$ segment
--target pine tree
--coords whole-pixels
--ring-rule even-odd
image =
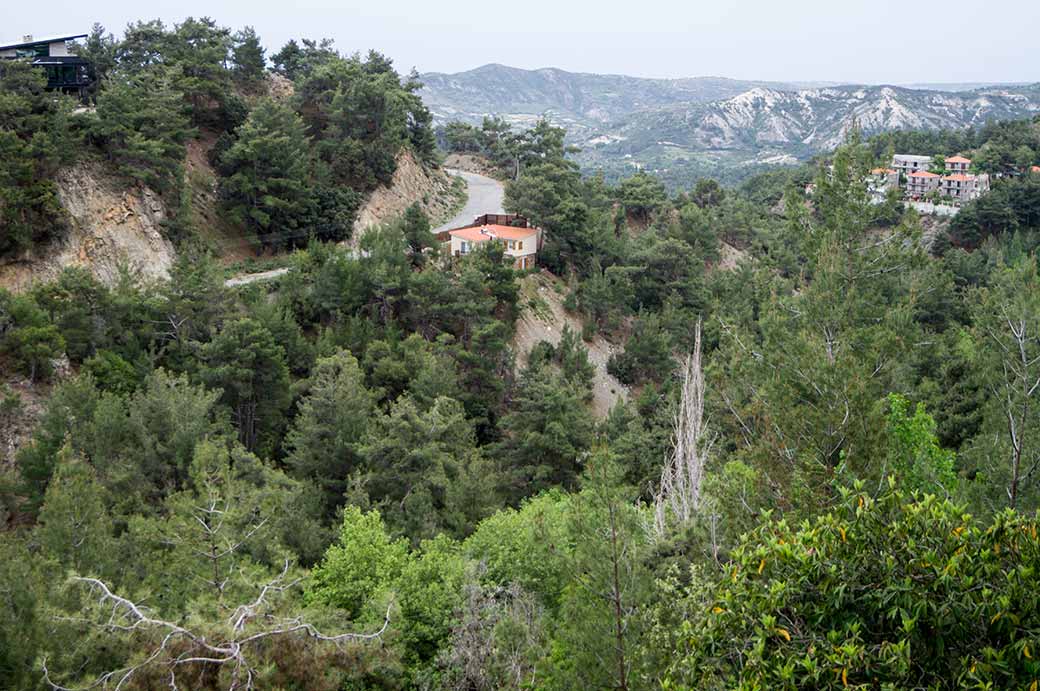
[[[229,407],[241,442],[249,451],[272,452],[284,423],[283,413],[290,403],[289,374],[285,361],[285,350],[262,325],[248,317],[227,324],[218,336],[201,348],[202,363],[199,374],[202,381],[208,386],[222,391],[221,401]]]
[[[171,69],[162,65],[135,71],[121,70],[114,75],[98,98],[96,118],[90,122],[89,133],[124,175],[165,193],[173,190],[180,180],[187,141],[193,134],[181,95],[173,86],[176,80]]]
[[[52,237],[65,227],[65,214],[59,203],[53,176],[61,164],[69,161],[74,150],[66,117],[72,105],[71,99],[57,98],[45,90],[46,78],[42,71],[26,62],[18,60],[5,60],[0,63],[0,256],[29,248]]]
[[[373,396],[365,386],[363,374],[356,359],[347,351],[319,360],[308,383],[307,392],[299,406],[299,412],[286,438],[288,453],[286,463],[296,477],[312,480],[322,490],[324,514],[330,518],[343,501],[349,482],[362,469],[361,445],[372,422],[375,411]]]
[[[253,233],[259,243],[276,247],[286,246],[295,238],[308,235],[302,224],[313,210],[314,201],[309,178],[310,167],[309,160],[310,145],[303,122],[290,107],[270,100],[263,100],[250,114],[247,120],[237,131],[237,141],[222,155],[221,164],[227,172],[221,183],[221,192],[230,215]]]
[[[233,75],[237,83],[247,88],[254,89],[263,81],[266,68],[265,50],[261,44],[258,36],[252,26],[247,26],[235,34],[232,52]]]

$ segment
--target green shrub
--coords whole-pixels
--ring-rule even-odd
[[[844,491],[841,508],[795,527],[782,520],[766,522],[742,541],[717,583],[686,599],[690,616],[676,640],[665,688],[722,688],[777,689],[854,687],[891,689],[1028,688],[1040,675],[1037,652],[1040,647],[1040,544],[1037,519],[1006,510],[985,526],[954,504],[931,495],[903,494],[893,478],[884,494],[875,500],[860,487]]]

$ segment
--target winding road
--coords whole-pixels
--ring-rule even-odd
[[[456,216],[432,231],[435,233],[470,224],[478,216],[489,213],[496,214],[504,213],[503,205],[504,199],[504,187],[501,182],[492,178],[474,173],[451,169],[447,169],[448,173],[462,178],[467,184],[468,199],[464,207]]]
[[[503,213],[504,187],[500,181],[483,175],[452,169],[445,169],[448,173],[462,178],[467,183],[467,201],[462,210],[447,222],[431,231],[435,233],[469,224],[478,216],[489,213]],[[281,268],[262,272],[240,274],[225,280],[225,287],[235,287],[275,279],[288,273],[289,268]]]

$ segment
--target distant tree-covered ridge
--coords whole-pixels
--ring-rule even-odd
[[[446,130],[458,123],[479,127],[488,115],[523,127],[544,115],[568,127],[568,142],[581,150],[574,158],[586,175],[601,174],[613,184],[639,169],[654,173],[673,192],[691,187],[699,177],[711,177],[728,186],[736,186],[754,175],[795,165],[835,149],[855,123],[869,135],[912,130],[951,132],[988,123],[1033,117],[1040,102],[1040,84],[1013,84],[941,89],[872,85],[814,85],[704,77],[665,79],[569,72],[552,68],[525,70],[493,63],[455,74],[432,73],[424,75],[423,97],[438,116],[438,125]]]

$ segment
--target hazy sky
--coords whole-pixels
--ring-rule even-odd
[[[49,3],[0,0],[0,40],[88,30],[95,20],[119,34],[130,20],[159,18],[172,23],[190,15],[210,16],[228,27],[254,26],[272,53],[291,37],[331,37],[342,52],[374,48],[392,57],[400,70],[457,72],[492,62],[527,68],[552,66],[577,71],[668,77],[712,75],[747,79],[806,80],[877,83],[1000,81],[1040,81],[1040,0],[785,0],[600,0],[594,3],[563,0],[293,0],[227,0],[223,1],[179,0],[101,0]]]

